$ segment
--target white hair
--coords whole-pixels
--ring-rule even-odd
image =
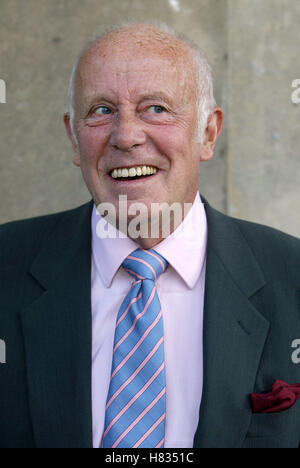
[[[164,23],[142,23],[154,27],[159,31],[163,32],[173,37],[189,47],[197,71],[198,89],[198,126],[196,135],[197,141],[202,142],[207,125],[209,116],[216,106],[216,102],[214,96],[212,70],[201,48],[193,41],[188,38],[183,34],[171,28]],[[75,79],[79,62],[84,53],[92,44],[108,35],[112,32],[121,30],[131,26],[138,25],[135,23],[122,23],[121,25],[105,27],[105,31],[89,42],[84,48],[74,63],[70,79],[68,94],[68,110],[70,117],[70,124],[74,141],[78,144],[75,128],[74,120],[75,114],[74,105],[75,83]]]

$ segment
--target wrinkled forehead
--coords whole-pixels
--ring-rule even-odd
[[[146,31],[120,31],[109,35],[92,44],[85,52],[79,62],[76,79],[75,94],[83,96],[89,95],[96,87],[95,81],[100,82],[106,81],[108,88],[117,75],[120,79],[125,76],[129,85],[134,87],[135,81],[142,77],[148,77],[149,89],[153,80],[160,87],[180,86],[182,93],[195,92],[196,86],[196,67],[191,52],[186,44],[170,36],[158,31],[150,34]],[[111,75],[112,82],[107,79]]]

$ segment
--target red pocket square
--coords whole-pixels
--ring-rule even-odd
[[[294,405],[296,401],[300,398],[300,383],[296,384],[290,385],[280,380],[275,380],[271,392],[263,394],[259,394],[251,393],[250,397],[252,402],[253,413],[272,413],[284,411]]]

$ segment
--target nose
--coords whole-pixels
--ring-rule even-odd
[[[143,128],[142,127],[142,122],[140,122],[138,117],[132,112],[119,112],[113,124],[110,138],[110,142],[112,146],[119,150],[128,152],[134,148],[144,144],[146,140],[146,136]]]

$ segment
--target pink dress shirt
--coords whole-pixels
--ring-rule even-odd
[[[162,307],[165,339],[166,411],[165,448],[192,448],[194,436],[198,425],[203,382],[203,317],[206,262],[207,224],[205,211],[198,191],[192,207],[178,228],[169,236],[153,248],[169,262],[168,270],[157,280],[157,291]],[[92,218],[92,389],[93,439],[94,448],[100,447],[104,427],[106,402],[110,380],[115,327],[116,319],[120,306],[130,289],[133,278],[120,266],[127,256],[140,246],[128,237],[100,239],[97,233],[99,220],[108,224],[100,215],[94,206]],[[115,234],[120,233],[114,229]]]

